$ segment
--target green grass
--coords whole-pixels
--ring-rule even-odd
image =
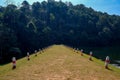
[[[92,57],[93,61],[94,62],[99,65],[105,66],[104,65],[104,61],[101,60],[94,57]],[[109,63],[109,67],[113,70],[120,73],[120,69],[110,64]],[[88,57],[90,56],[84,53],[84,57],[86,58],[90,58]]]
[[[6,73],[10,71],[14,71],[12,69],[12,63],[8,63],[8,64],[0,66],[0,75],[4,75]],[[17,68],[18,68],[25,65],[26,63],[26,65],[30,62],[26,60],[28,59],[25,57],[24,58],[18,59],[17,62]],[[30,56],[32,62],[33,59],[34,61],[35,55],[34,54]],[[39,52],[38,51],[38,53],[39,53]]]
[[[117,68],[111,65],[109,65],[109,66],[111,70],[108,70],[104,68],[104,62],[95,58],[93,58],[93,61],[90,61],[88,60],[89,56],[85,54],[82,56],[80,55],[80,51],[79,53],[73,52],[73,49],[69,47],[62,45],[55,45],[51,46],[46,49],[45,48],[45,52],[41,54],[38,53],[38,55],[36,58],[34,54],[30,56],[30,61],[27,61],[26,57],[21,59],[17,60],[17,68],[14,70],[12,70],[12,64],[10,63],[3,66],[0,66],[0,80],[120,80],[120,69]]]

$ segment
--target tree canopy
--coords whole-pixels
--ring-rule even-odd
[[[5,7],[0,7],[0,57],[1,61],[9,57],[11,49],[15,49],[14,50],[16,54],[12,54],[12,56],[16,56],[17,52],[22,56],[18,56],[18,58],[19,58],[26,55],[26,52],[32,52],[36,49],[42,48],[53,44],[63,44],[76,47],[81,46],[119,46],[120,44],[120,16],[116,15],[110,15],[106,13],[98,12],[89,7],[89,8],[82,4],[74,5],[70,2],[65,3],[61,1],[48,0],[50,1],[46,2],[48,1],[38,2],[34,2],[31,6],[27,1],[23,1],[21,7],[17,7],[16,5],[12,4],[10,4]]]

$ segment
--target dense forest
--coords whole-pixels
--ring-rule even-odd
[[[11,56],[15,56],[18,58],[22,57],[26,55],[26,51],[32,53],[35,49],[37,50],[48,46],[54,44],[63,44],[68,45],[73,47],[84,46],[119,46],[120,44],[120,16],[116,15],[109,15],[109,14],[96,11],[91,8],[84,7],[86,6],[82,4],[74,5],[70,2],[64,2],[60,1],[48,0],[49,1],[38,2],[34,2],[31,6],[27,1],[23,1],[21,5],[19,7],[14,4],[10,4],[4,7],[0,5],[0,63],[5,62],[11,61]]]

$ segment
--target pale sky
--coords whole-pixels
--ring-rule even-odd
[[[88,7],[92,7],[94,9],[98,11],[105,12],[107,12],[109,14],[113,14],[120,15],[120,0],[62,0],[63,2],[68,1],[72,2],[74,5],[79,4],[83,4]],[[31,4],[34,2],[39,1],[40,2],[44,0],[25,0],[27,1]],[[19,4],[22,3],[23,0],[14,0],[16,3],[16,5],[19,1]],[[6,0],[0,0],[0,5],[4,5],[4,1]],[[55,0],[58,1],[60,0]]]

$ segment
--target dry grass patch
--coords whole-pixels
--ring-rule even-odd
[[[33,55],[31,55],[31,60],[29,61],[28,62],[26,58],[21,59],[17,61],[17,67],[15,70],[11,70],[11,64],[6,64],[8,65],[2,66],[0,68],[0,80],[120,80],[120,69],[114,68],[116,67],[111,66],[109,67],[113,70],[108,70],[104,69],[104,63],[101,61],[95,58],[93,58],[93,61],[89,61],[88,59],[88,55],[81,56],[80,53],[80,51],[78,54],[74,52],[73,51],[71,48],[61,45],[55,45],[46,49],[44,53],[42,54],[38,54],[38,56],[36,57]]]

